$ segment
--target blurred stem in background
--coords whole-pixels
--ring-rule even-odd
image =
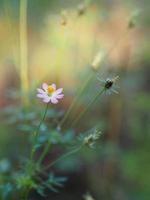
[[[28,95],[29,84],[28,75],[28,55],[27,38],[27,10],[28,0],[20,0],[20,73],[21,85],[22,99],[22,103],[25,107],[28,106],[29,102]]]
[[[8,26],[8,29],[11,34],[11,37],[8,38],[9,44],[10,46],[9,47],[11,50],[12,56],[13,54],[13,59],[16,61],[18,61],[18,55],[16,55],[16,47],[18,43],[17,39],[16,41],[15,33],[16,35],[15,30],[14,26],[13,28],[14,20],[14,16],[11,4],[9,3],[12,3],[8,0],[4,0],[3,3],[3,9],[4,15],[6,18],[6,24],[7,22],[6,26]],[[17,63],[18,65],[18,62]]]

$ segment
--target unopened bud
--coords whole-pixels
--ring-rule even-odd
[[[66,10],[63,10],[61,13],[61,25],[65,26],[67,24],[68,20],[68,14]]]
[[[77,12],[78,16],[84,15],[86,11],[87,8],[85,4],[80,4],[77,9]]]
[[[92,68],[95,70],[97,70],[104,57],[104,52],[103,51],[99,51],[95,57],[94,58],[92,64]]]
[[[137,10],[135,11],[134,11],[128,21],[128,28],[131,29],[135,27],[136,25],[138,15],[139,17],[140,11],[141,10]]]

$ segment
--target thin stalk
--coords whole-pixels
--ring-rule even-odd
[[[32,146],[31,155],[31,160],[32,160],[35,150],[35,145],[37,141],[38,136],[40,129],[41,126],[44,121],[48,110],[48,105],[49,105],[47,102],[45,110],[43,117],[38,126],[37,129],[34,134],[34,141]]]
[[[44,148],[44,149],[37,163],[39,164],[37,165],[40,165],[47,153],[51,145],[51,144],[48,140],[48,142]]]
[[[88,78],[86,80],[82,86],[80,90],[78,90],[78,92],[76,96],[70,106],[68,110],[62,120],[58,126],[58,127],[62,127],[70,114],[75,107],[78,100],[81,95],[88,85],[92,79],[93,78],[93,74],[89,74]]]
[[[30,190],[29,188],[25,188],[25,190],[24,188],[20,195],[21,200],[28,200],[28,198]]]
[[[28,55],[27,38],[27,10],[28,0],[20,0],[20,70],[21,88],[21,92],[23,93],[22,97],[22,101],[23,105],[27,106],[29,103],[28,95],[27,95],[29,87],[28,72],[28,60],[27,62]]]
[[[82,116],[83,118],[83,114],[84,116],[89,109],[95,102],[103,93],[105,90],[105,88],[103,88],[99,93],[94,96],[92,100],[88,103],[87,107],[83,110],[84,111],[80,113],[77,118],[73,121],[71,126],[73,127],[73,126],[77,124],[77,123],[81,118]]]
[[[81,149],[83,145],[79,146],[78,148],[71,150],[73,151],[68,152],[65,154],[64,154],[60,157],[48,165],[44,168],[46,170],[53,166],[54,165],[58,162],[71,155],[77,152]]]
[[[49,104],[47,102],[45,109],[44,114],[41,121],[40,122],[37,128],[35,135],[35,137],[37,137],[42,124],[44,122],[48,109]]]
[[[25,198],[23,199],[28,200],[29,192],[30,192],[30,188],[26,190],[25,194]]]

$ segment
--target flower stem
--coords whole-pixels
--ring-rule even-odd
[[[51,144],[48,140],[48,142],[45,146],[43,151],[37,163],[39,164],[37,165],[40,165],[47,153],[51,145]]]
[[[54,161],[48,165],[44,168],[46,170],[53,166],[54,165],[58,162],[67,157],[79,151],[79,149],[80,151],[83,145],[81,145],[77,148],[72,150],[73,151],[68,152],[65,154],[64,154]]]
[[[21,193],[20,198],[22,200],[28,200],[29,192],[30,192],[30,188],[24,188]]]
[[[28,196],[29,196],[30,189],[27,189],[25,193],[25,200],[28,200]]]
[[[43,122],[44,122],[48,109],[49,104],[47,102],[45,110],[43,117],[38,126],[35,134],[35,137],[37,137],[39,133],[39,131]]]
[[[82,118],[84,114],[85,116],[85,114],[89,109],[91,106],[91,104],[92,106],[94,102],[95,103],[98,98],[102,95],[105,90],[105,88],[103,88],[99,93],[94,96],[92,100],[88,103],[87,107],[83,110],[84,111],[80,113],[77,118],[73,121],[71,126],[74,127],[72,126],[76,125],[81,118],[81,116]]]
[[[34,134],[34,141],[32,146],[31,155],[31,161],[33,157],[33,156],[35,152],[35,144],[37,143],[37,139],[39,134],[40,128],[45,119],[48,109],[48,105],[50,104],[47,103],[43,117],[38,126],[37,129]]]

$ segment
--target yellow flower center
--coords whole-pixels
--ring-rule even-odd
[[[50,93],[50,95],[57,90],[51,85],[49,85],[47,91],[49,95]]]

